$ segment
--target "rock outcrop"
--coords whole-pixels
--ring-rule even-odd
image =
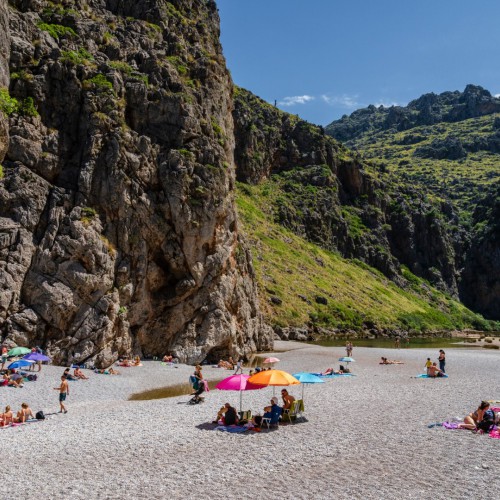
[[[219,44],[219,22],[215,2],[188,0],[78,0],[74,2],[50,2],[39,0],[10,0],[8,31],[1,33],[0,57],[7,58],[10,44],[10,95],[19,105],[9,118],[10,137],[4,163],[4,178],[0,183],[0,330],[5,341],[22,345],[42,345],[60,363],[91,360],[103,367],[125,354],[160,355],[168,351],[189,363],[230,353],[241,354],[271,346],[272,336],[259,311],[250,254],[240,235],[233,202],[234,176],[233,158],[232,85]],[[0,76],[5,84],[5,62],[0,61]],[[6,23],[6,9],[1,10],[0,26]]]
[[[401,272],[401,265],[407,266],[411,272],[429,280],[438,287],[454,295],[458,294],[457,271],[460,265],[461,254],[458,250],[462,244],[459,235],[455,237],[446,231],[446,221],[441,214],[442,210],[450,212],[450,207],[434,207],[411,187],[389,186],[370,175],[360,157],[327,135],[322,128],[308,123],[295,116],[284,113],[243,89],[236,89],[234,117],[236,142],[235,157],[238,181],[255,184],[273,178],[279,191],[274,208],[276,221],[303,237],[328,249],[338,251],[345,257],[359,259],[378,269],[400,286],[405,286],[406,281]]]

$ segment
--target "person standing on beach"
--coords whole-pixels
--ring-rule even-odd
[[[8,352],[8,350],[6,346],[2,346],[1,356],[1,360],[2,364],[0,369],[3,370],[4,370],[5,364],[7,362],[8,358],[7,354]]]
[[[395,340],[394,347],[399,349],[400,347],[400,338],[398,335]]]
[[[61,376],[61,385],[53,389],[59,391],[59,397],[60,409],[59,413],[67,413],[67,410],[64,404],[64,400],[65,401],[67,396],[69,396],[69,385],[67,380],[65,376]]]
[[[238,371],[242,374],[243,374],[242,365],[242,359],[238,358],[237,365],[236,363],[236,368],[234,374],[235,376],[238,372]]]
[[[442,372],[445,373],[445,363],[446,365],[445,358],[445,353],[443,349],[439,350],[439,355],[438,359],[439,363],[439,367]]]
[[[348,341],[347,343],[346,341],[346,351],[347,357],[351,357],[352,356],[353,346],[352,342]]]

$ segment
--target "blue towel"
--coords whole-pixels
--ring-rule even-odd
[[[433,379],[438,378],[446,378],[449,376],[446,374],[441,375],[443,376],[436,377],[432,377],[426,374],[420,374],[415,377],[417,378],[429,378]]]
[[[242,433],[247,431],[248,429],[244,427],[236,426],[218,426],[214,429],[216,430],[233,433]]]

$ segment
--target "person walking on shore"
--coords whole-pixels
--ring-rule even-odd
[[[352,355],[353,350],[353,346],[352,342],[348,341],[347,343],[346,341],[346,349],[347,357],[351,357]]]
[[[237,365],[236,363],[236,368],[234,374],[235,376],[239,371],[242,375],[243,373],[242,365],[243,363],[242,359],[238,358]]]
[[[67,380],[65,376],[63,376],[65,375],[61,376],[61,383],[59,387],[54,388],[54,390],[58,390],[59,392],[59,399],[60,409],[59,413],[67,413],[67,410],[64,404],[64,402],[69,394],[69,385]]]
[[[445,373],[445,353],[443,349],[439,350],[439,355],[438,359],[439,363],[439,367],[442,372]]]

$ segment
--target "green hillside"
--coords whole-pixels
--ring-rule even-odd
[[[373,173],[384,179],[396,184],[411,185],[424,191],[436,199],[450,200],[457,210],[463,223],[469,224],[474,210],[483,197],[500,181],[500,156],[496,148],[500,151],[500,138],[497,131],[500,114],[494,114],[452,123],[441,123],[416,127],[406,131],[383,130],[372,130],[363,134],[350,144],[358,149],[369,162]]]
[[[280,183],[272,179],[255,186],[240,183],[238,187],[237,204],[243,231],[252,248],[262,307],[269,323],[276,326],[314,326],[358,330],[374,328],[380,331],[392,331],[399,329],[419,332],[468,328],[495,329],[498,325],[487,321],[403,268],[403,273],[409,284],[406,290],[401,289],[378,271],[357,260],[348,260],[307,241],[274,222],[276,201],[281,195]]]

